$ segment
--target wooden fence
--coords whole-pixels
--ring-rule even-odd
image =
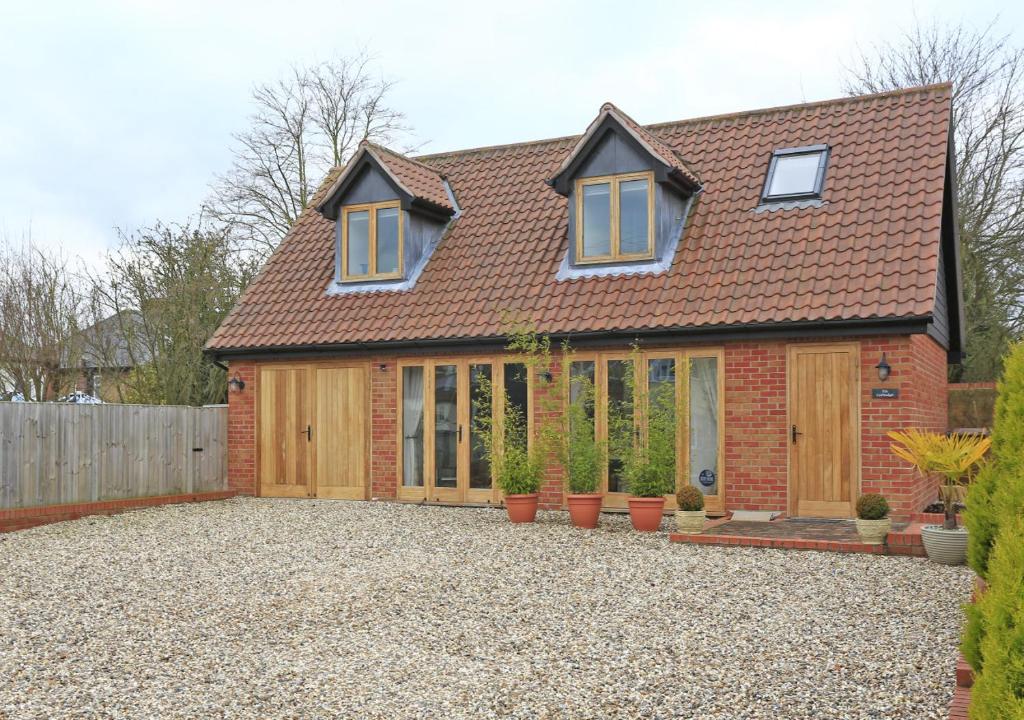
[[[196,407],[105,404],[16,403],[0,402],[0,509],[89,502],[138,497],[226,490],[227,410],[226,406]]]

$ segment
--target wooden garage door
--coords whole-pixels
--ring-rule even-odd
[[[306,497],[312,495],[311,426],[309,371],[305,368],[274,368],[266,367],[261,369],[259,384],[259,469],[260,495],[271,497]]]
[[[368,464],[367,371],[365,367],[343,367],[339,368],[317,368],[315,389],[316,403],[316,431],[313,437],[316,461],[316,496],[325,498],[366,499]]]
[[[859,490],[859,347],[852,343],[823,345],[791,345],[788,352],[789,370],[788,377],[789,419],[790,514],[796,516],[842,518],[853,517],[855,500]]]

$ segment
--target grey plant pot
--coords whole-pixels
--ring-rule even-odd
[[[948,530],[939,525],[924,525],[922,529],[922,539],[928,558],[932,561],[940,564],[953,565],[960,565],[965,564],[968,535],[967,529],[961,527],[954,530]]]

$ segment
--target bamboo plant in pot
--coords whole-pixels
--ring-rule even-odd
[[[678,401],[672,388],[661,385],[649,391],[645,387],[646,383],[636,382],[634,368],[641,367],[639,349],[634,347],[633,358],[625,379],[629,396],[637,398],[635,412],[609,412],[610,436],[616,457],[622,462],[622,475],[631,496],[628,501],[630,516],[634,528],[639,531],[656,531],[660,526],[667,495],[675,490],[675,448],[677,429]],[[636,428],[643,428],[645,432],[638,432]]]
[[[607,455],[604,443],[596,439],[594,420],[594,387],[588,376],[573,376],[571,370],[573,356],[568,344],[563,344],[559,377],[559,388],[551,396],[555,398],[567,398],[567,402],[555,440],[559,462],[563,469],[566,485],[566,500],[571,522],[574,526],[593,530],[598,524],[603,497],[600,491],[600,472]]]
[[[953,434],[946,435],[914,429],[888,433],[895,442],[891,447],[894,454],[905,460],[924,476],[940,475],[939,495],[944,507],[945,519],[943,525],[923,525],[922,540],[929,559],[940,564],[959,565],[966,561],[967,530],[957,525],[957,505],[963,501],[967,487],[973,479],[991,444],[991,439],[973,435]]]
[[[489,377],[478,378],[480,394],[473,412],[475,437],[479,439],[484,456],[490,464],[494,481],[504,494],[504,502],[509,519],[513,523],[535,522],[539,500],[539,490],[543,483],[548,449],[546,439],[550,434],[540,429],[531,436],[528,419],[520,407],[510,401],[503,383],[492,382]],[[526,372],[538,378],[542,386],[551,382],[543,378],[550,359],[549,340],[529,330],[513,328],[509,335],[508,349],[519,354],[517,360],[521,362]]]

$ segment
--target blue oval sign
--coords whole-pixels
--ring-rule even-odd
[[[699,475],[699,482],[706,487],[710,487],[715,484],[716,480],[715,472],[709,469],[703,469]]]

